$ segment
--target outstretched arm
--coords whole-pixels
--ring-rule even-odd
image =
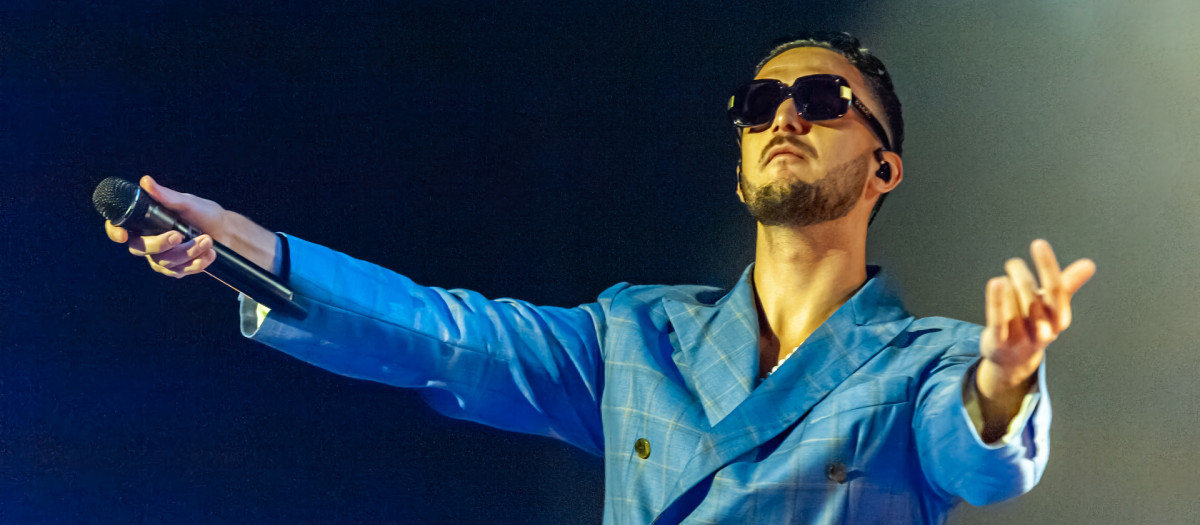
[[[603,453],[603,440],[599,409],[603,371],[598,336],[602,330],[604,311],[598,302],[571,309],[534,306],[514,299],[489,300],[474,292],[418,286],[408,278],[385,269],[292,237],[291,287],[311,301],[309,315],[303,321],[283,316],[258,315],[258,304],[243,296],[243,334],[337,374],[422,390],[431,406],[448,416],[480,422],[498,428],[555,437],[596,454]],[[216,202],[165,188],[146,175],[139,183],[154,199],[206,234],[186,242],[178,231],[152,236],[132,236],[128,230],[105,223],[109,238],[126,244],[133,255],[146,258],[153,270],[176,279],[203,272],[214,261],[213,240],[222,243],[263,268],[275,272],[277,236],[243,216],[221,208]]]
[[[1031,255],[1038,273],[1037,279],[1022,259],[1014,258],[1006,262],[1006,275],[989,280],[986,291],[987,324],[980,338],[980,353],[982,357],[975,376],[975,385],[984,422],[982,437],[985,442],[993,442],[1004,435],[1012,418],[1019,412],[1023,398],[1028,393],[1047,348],[1072,321],[1071,298],[1094,274],[1096,267],[1090,259],[1077,260],[1065,269],[1061,269],[1050,244],[1040,238],[1031,243]]]

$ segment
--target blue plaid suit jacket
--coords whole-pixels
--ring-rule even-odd
[[[871,267],[869,281],[765,381],[758,381],[758,327],[749,270],[729,293],[703,286],[613,286],[592,303],[573,308],[539,307],[510,299],[488,300],[473,292],[424,287],[379,267],[290,236],[292,287],[313,305],[304,322],[269,314],[259,326],[252,301],[242,300],[243,334],[338,374],[423,390],[428,403],[443,414],[500,428],[556,438],[605,457],[605,524],[795,523],[941,523],[958,501],[984,504],[1016,496],[1036,485],[1047,461],[1050,408],[1041,371],[1037,406],[1015,438],[994,446],[982,443],[963,408],[963,387],[977,359],[979,326],[942,318],[913,319],[887,289],[881,270]]]

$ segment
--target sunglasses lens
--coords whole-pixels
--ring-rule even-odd
[[[748,127],[760,125],[770,121],[778,105],[782,102],[786,86],[776,81],[755,81],[743,85],[733,95],[728,112],[730,118],[736,126]]]
[[[779,106],[790,92],[794,98],[797,110],[804,119],[811,121],[831,120],[844,116],[849,109],[848,90],[844,94],[845,83],[839,77],[828,75],[814,75],[799,78],[791,88],[775,80],[756,80],[743,85],[734,92],[727,114],[735,126],[744,127],[755,127],[770,122]]]
[[[797,103],[797,109],[806,120],[813,121],[827,120],[839,118],[845,114],[848,110],[849,101],[842,97],[841,85],[834,77],[816,77],[803,79],[796,83],[794,90]]]

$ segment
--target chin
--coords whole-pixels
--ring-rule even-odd
[[[799,169],[794,166],[771,164],[763,172],[764,178],[767,183],[779,181],[788,182],[802,182],[812,184],[818,181],[820,177],[814,177],[810,169]]]

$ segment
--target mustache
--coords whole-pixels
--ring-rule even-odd
[[[777,135],[770,140],[764,147],[760,156],[760,165],[764,164],[769,160],[765,157],[771,149],[786,144],[792,146],[808,157],[816,159],[817,155],[815,148],[809,144],[801,141],[796,137],[791,135]]]

